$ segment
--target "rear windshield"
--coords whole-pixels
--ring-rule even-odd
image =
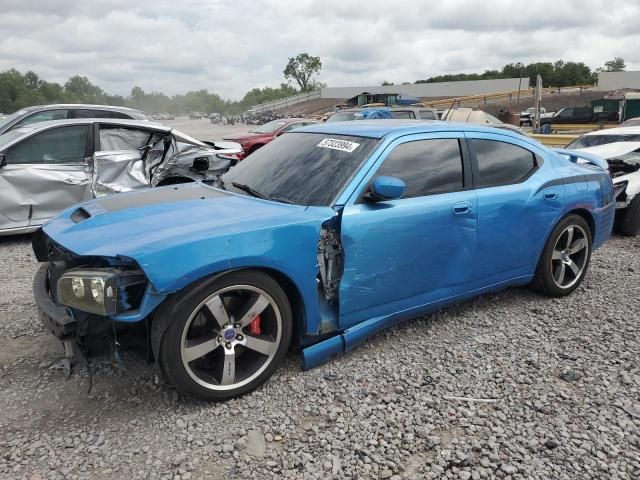
[[[292,132],[283,135],[253,153],[221,177],[225,188],[242,193],[244,192],[233,187],[232,182],[250,187],[264,197],[276,201],[301,205],[320,206],[330,206],[377,144],[379,139],[361,137],[318,133],[298,133]]]
[[[356,114],[360,112],[356,112],[350,111],[352,112],[337,112],[327,119],[327,122],[345,121],[349,121],[357,119],[356,118]]]
[[[619,142],[636,142],[640,141],[640,134],[627,134],[611,135],[604,134],[606,135],[585,135],[569,143],[566,148],[577,149]]]

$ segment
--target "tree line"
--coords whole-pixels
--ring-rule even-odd
[[[85,76],[76,75],[68,79],[63,85],[42,79],[32,70],[23,74],[14,68],[0,73],[0,112],[11,113],[30,105],[61,103],[83,103],[106,104],[136,108],[149,113],[160,112],[183,114],[191,111],[214,112],[234,115],[245,111],[255,105],[276,100],[326,86],[313,78],[322,68],[321,58],[302,53],[290,58],[283,72],[285,81],[296,81],[298,88],[284,82],[277,88],[268,87],[251,89],[238,101],[225,100],[216,94],[204,89],[171,96],[158,92],[146,92],[139,86],[133,87],[129,96],[113,95],[109,94],[93,83]],[[545,87],[557,87],[596,83],[597,73],[603,71],[623,71],[626,67],[624,59],[617,57],[594,70],[582,62],[563,61],[530,63],[526,65],[521,63],[510,63],[497,70],[487,70],[482,73],[468,73],[440,75],[413,82],[428,83],[522,77],[530,79],[530,85],[534,85],[538,74],[542,76]],[[394,85],[385,81],[382,85]]]
[[[275,100],[297,94],[299,90],[287,84],[282,84],[277,88],[268,87],[251,89],[240,101],[223,100],[220,96],[205,89],[172,96],[159,92],[146,92],[138,86],[133,87],[129,96],[111,95],[93,83],[85,76],[72,76],[63,85],[42,79],[32,70],[23,74],[14,68],[0,73],[0,112],[7,114],[31,105],[62,103],[83,103],[116,105],[140,109],[146,112],[169,112],[175,114],[183,114],[192,111],[216,112],[226,114],[238,114],[245,111],[254,105]]]
[[[501,70],[487,70],[482,73],[439,75],[422,80],[418,80],[413,83],[431,83],[470,80],[500,79],[509,78],[528,78],[531,86],[535,86],[537,74],[541,76],[545,87],[558,87],[578,85],[596,84],[598,72],[611,72],[624,71],[626,67],[625,61],[621,57],[617,57],[608,61],[601,67],[593,70],[583,62],[578,62],[558,60],[554,62],[538,62],[525,65],[519,62],[506,64]]]

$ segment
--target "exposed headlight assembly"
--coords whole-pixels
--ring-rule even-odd
[[[110,269],[72,269],[63,274],[59,279],[57,285],[58,300],[61,304],[87,312],[106,316],[115,315],[118,311],[118,271]]]

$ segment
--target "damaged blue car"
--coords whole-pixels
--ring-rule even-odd
[[[301,349],[305,369],[349,350],[370,335],[401,320],[506,287],[528,285],[545,294],[560,297],[573,292],[584,279],[592,251],[607,241],[613,225],[615,201],[606,162],[590,154],[554,151],[518,133],[465,124],[366,120],[358,122],[338,122],[299,128],[274,140],[210,184],[199,182],[103,197],[68,209],[36,233],[32,245],[41,266],[34,281],[34,296],[44,323],[64,344],[68,353],[91,351],[91,338],[107,339],[136,326],[145,338],[149,357],[157,361],[172,384],[184,394],[210,401],[224,400],[252,391],[271,376],[292,346]]]

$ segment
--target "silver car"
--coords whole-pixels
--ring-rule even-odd
[[[95,197],[138,189],[201,180],[212,180],[229,169],[243,153],[240,144],[233,142],[202,142],[169,127],[145,121],[98,119],[82,119],[36,123],[14,129],[0,136],[0,235],[14,234],[31,232],[72,204]]]
[[[82,104],[54,104],[50,105],[42,105],[27,107],[16,112],[4,118],[0,119],[0,135],[16,128],[40,122],[56,120],[98,118],[145,120],[149,120],[145,113],[141,111],[125,107],[104,105]]]

